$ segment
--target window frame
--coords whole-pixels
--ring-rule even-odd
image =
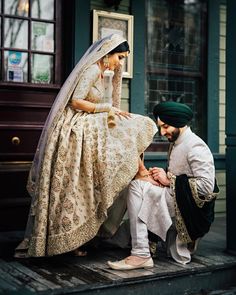
[[[2,6],[0,11],[1,25],[1,44],[0,48],[1,56],[0,55],[2,65],[0,71],[0,86],[7,87],[32,88],[55,89],[59,89],[62,82],[62,70],[63,66],[61,62],[62,54],[62,43],[60,33],[62,30],[62,17],[61,12],[62,8],[62,4],[60,0],[54,0],[54,20],[49,20],[34,18],[31,17],[31,0],[29,0],[29,16],[20,16],[5,14],[3,13],[4,9],[4,1],[2,0]],[[4,47],[4,19],[9,17],[16,19],[24,20],[28,21],[28,48],[24,49],[8,47]],[[7,81],[3,79],[5,77],[4,56],[4,51],[19,51],[28,54],[27,77],[27,82],[19,82]],[[41,52],[43,51],[28,49],[30,48],[32,24],[33,21],[40,22],[49,23],[54,25],[54,52]],[[44,83],[35,83],[29,82],[31,78],[31,58],[32,54],[39,54],[51,56],[53,57],[53,82],[48,84]]]
[[[200,137],[207,141],[207,117],[202,116],[201,115],[206,108],[208,102],[207,91],[207,81],[206,83],[207,75],[207,70],[206,66],[207,52],[206,50],[207,46],[207,37],[206,20],[207,8],[200,11],[202,21],[200,25],[200,34],[206,36],[200,44],[199,56],[201,57],[201,61],[199,69],[192,71],[187,71],[168,68],[161,68],[156,67],[152,69],[148,67],[148,64],[145,65],[146,70],[145,77],[145,81],[148,82],[148,79],[152,77],[168,77],[168,84],[173,79],[182,78],[187,81],[190,79],[195,79],[196,85],[199,84],[196,92],[198,97],[201,98],[200,103],[196,100],[192,108],[195,113],[199,115],[196,118],[197,126],[195,126],[198,130]],[[167,140],[164,139],[163,142],[160,138],[160,140],[154,141],[149,147],[147,151],[150,152],[167,152],[169,144]],[[148,112],[150,101],[145,100],[147,111]],[[150,90],[146,84],[146,98],[148,98],[148,94]],[[147,60],[146,52],[147,48],[146,46],[145,52],[146,60]],[[197,118],[201,117],[201,122]],[[199,108],[201,104],[201,109]]]

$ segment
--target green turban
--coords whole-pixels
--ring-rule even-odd
[[[185,104],[177,102],[170,101],[166,101],[160,103],[155,106],[153,110],[153,114],[156,120],[159,118],[160,120],[169,125],[178,128],[183,127],[189,123],[193,117],[193,113],[191,109]]]

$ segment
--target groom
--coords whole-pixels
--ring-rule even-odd
[[[169,101],[157,104],[154,108],[153,113],[157,123],[161,135],[166,137],[170,143],[167,172],[164,169],[155,167],[149,170],[150,174],[157,183],[152,183],[144,178],[133,180],[129,187],[128,198],[127,202],[132,242],[132,248],[130,256],[122,260],[113,262],[108,261],[109,267],[113,269],[124,270],[153,267],[154,263],[149,250],[148,230],[155,234],[165,241],[168,233],[168,249],[173,259],[179,263],[184,264],[191,262],[191,256],[196,250],[199,239],[209,231],[210,226],[214,219],[214,206],[216,195],[218,189],[215,180],[215,170],[213,157],[209,148],[203,140],[191,131],[189,124],[193,117],[193,112],[187,105],[176,102]],[[169,230],[171,226],[173,230]]]

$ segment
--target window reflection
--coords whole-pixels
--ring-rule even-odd
[[[32,22],[32,35],[31,39],[32,45],[31,45],[33,50],[41,51],[52,52],[54,51],[54,43],[53,36],[54,26],[55,25],[42,22]]]
[[[35,83],[48,84],[53,82],[53,57],[48,55],[34,54],[32,54],[32,70],[31,68],[32,74],[32,82]]]
[[[27,78],[28,58],[28,54],[26,53],[21,52],[17,51],[5,51],[4,55],[5,73],[5,81],[20,82],[27,82]]]
[[[28,48],[28,21],[24,20],[20,20],[11,18],[5,18],[5,22],[4,41],[4,46],[7,47],[26,49]]]
[[[32,0],[32,10],[31,14],[33,18],[45,19],[49,20],[53,20],[54,18],[54,0]]]
[[[4,5],[5,3],[5,14],[13,15],[24,16],[28,16],[29,8],[29,0],[5,0]]]

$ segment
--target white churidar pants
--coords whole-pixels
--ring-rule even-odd
[[[146,257],[150,257],[148,234],[148,230],[159,236],[164,242],[168,233],[168,246],[173,259],[182,264],[190,263],[191,257],[186,244],[182,243],[176,235],[176,232],[171,230],[168,232],[168,230],[172,224],[172,219],[174,216],[174,203],[173,198],[170,194],[167,189],[152,185],[151,183],[141,180],[133,180],[129,187],[127,201],[128,212],[130,223],[130,227],[132,242],[132,246],[131,255]]]

